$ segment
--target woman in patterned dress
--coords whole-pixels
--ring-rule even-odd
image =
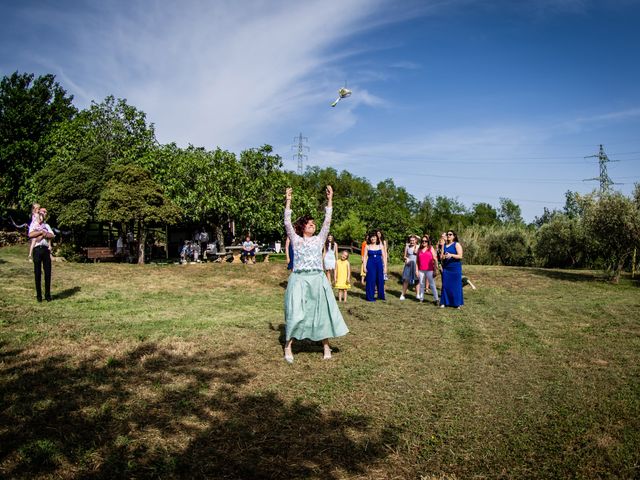
[[[309,339],[323,342],[324,359],[331,359],[331,349],[328,342],[329,338],[346,335],[348,330],[337,304],[331,285],[323,270],[323,247],[327,239],[331,221],[333,191],[331,186],[326,187],[327,203],[323,225],[318,235],[314,236],[316,229],[315,220],[309,216],[300,217],[293,226],[291,219],[291,208],[292,188],[287,188],[284,221],[286,231],[294,250],[293,270],[289,278],[285,296],[286,341],[284,349],[284,359],[289,363],[293,363],[292,343],[294,339]]]

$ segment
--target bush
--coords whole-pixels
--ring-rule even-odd
[[[635,202],[618,192],[602,195],[596,202],[592,202],[585,210],[583,221],[585,230],[591,238],[595,239],[601,257],[604,261],[605,267],[611,272],[614,282],[618,281],[623,268],[630,266],[633,252],[640,244],[640,210]]]
[[[540,265],[544,267],[575,267],[584,262],[588,255],[589,250],[583,229],[578,219],[572,219],[564,215],[556,215],[550,222],[545,224],[540,227],[536,235],[537,239],[535,250],[536,257]]]
[[[62,257],[71,262],[87,262],[86,258],[83,254],[79,246],[71,243],[64,243],[54,248],[54,255]]]
[[[0,231],[0,247],[14,245],[18,244],[27,243],[27,237],[18,232],[12,231],[6,232],[8,231]]]
[[[509,266],[525,266],[532,265],[534,260],[533,253],[528,236],[523,229],[509,229],[489,235],[488,240],[488,249],[492,258],[499,260],[502,265]]]

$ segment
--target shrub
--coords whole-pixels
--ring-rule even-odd
[[[27,243],[27,238],[26,236],[14,231],[0,231],[0,247],[8,246],[23,243]]]
[[[86,262],[86,257],[82,253],[80,249],[77,245],[70,243],[65,243],[57,246],[54,250],[54,255],[59,256],[64,258],[68,261],[75,262]]]
[[[517,229],[507,229],[491,234],[487,239],[489,243],[488,248],[490,254],[493,259],[499,260],[502,265],[509,266],[523,266],[532,265],[534,260],[531,244],[525,230],[516,228]]]
[[[537,240],[535,250],[535,254],[539,264],[545,267],[574,267],[579,266],[584,263],[588,255],[589,247],[584,231],[578,219],[572,219],[564,215],[556,215],[550,222],[541,226],[537,232],[536,236]]]

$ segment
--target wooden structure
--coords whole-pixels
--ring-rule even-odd
[[[86,256],[89,260],[93,260],[95,263],[104,260],[113,260],[119,257],[115,253],[112,248],[108,247],[87,247],[83,250],[85,250]]]

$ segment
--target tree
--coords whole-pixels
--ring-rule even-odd
[[[473,205],[472,210],[470,214],[472,224],[483,225],[494,225],[499,223],[498,214],[497,210],[487,203],[477,203]]]
[[[68,227],[77,232],[85,226],[94,216],[95,208],[104,183],[104,164],[100,157],[89,152],[79,154],[78,158],[65,162],[54,160],[48,163],[46,167],[36,175],[36,183],[38,195],[53,214],[59,226]]]
[[[47,135],[59,123],[74,117],[76,110],[72,103],[73,97],[67,95],[66,91],[55,81],[55,76],[51,74],[37,77],[32,74],[14,72],[11,76],[4,76],[0,82],[0,209],[15,208],[28,208],[35,198],[33,177],[48,160],[44,153]]]
[[[70,227],[77,233],[90,221],[96,218],[96,206],[111,167],[118,164],[136,164],[151,167],[150,155],[157,148],[152,124],[147,126],[144,113],[127,104],[125,100],[116,100],[110,96],[101,103],[94,103],[87,109],[81,111],[72,118],[59,123],[47,135],[45,151],[50,160],[36,176],[35,188],[43,202],[48,206],[60,225]]]
[[[59,125],[47,139],[49,155],[61,162],[77,159],[84,151],[100,157],[106,169],[114,163],[136,163],[147,168],[151,165],[150,154],[158,147],[153,124],[147,124],[145,113],[127,104],[126,99],[116,99],[112,96],[108,96],[100,103],[93,102],[89,108],[81,111],[75,118]]]
[[[361,220],[356,211],[351,211],[337,223],[335,225],[333,229],[334,237],[340,242],[350,244],[355,243],[359,244],[362,240],[367,232],[366,231],[366,224]]]
[[[618,283],[624,265],[631,257],[634,249],[640,245],[640,210],[636,202],[618,192],[602,195],[598,200],[587,205],[583,219],[587,233],[597,241],[600,254],[604,261],[605,267],[612,272],[612,279],[614,283]]]
[[[507,198],[500,198],[500,203],[499,212],[498,216],[501,222],[506,225],[514,225],[512,226],[522,225],[524,222],[521,215],[521,211],[520,207],[511,200]]]
[[[283,197],[287,184],[287,177],[281,169],[282,163],[280,156],[272,154],[272,147],[267,144],[259,148],[245,150],[240,154],[239,163],[241,174],[238,179],[239,184],[238,191],[239,199],[238,210],[235,217],[240,225],[247,231],[251,231],[254,235],[271,237],[275,236],[279,237],[283,227]]]
[[[436,230],[432,233],[439,236],[438,232],[442,232],[448,229],[454,229],[459,231],[466,225],[468,216],[465,206],[456,199],[443,196],[439,196],[435,198],[434,215],[436,219]]]
[[[508,266],[524,266],[532,263],[532,252],[524,229],[516,228],[503,228],[498,231],[489,235],[488,240],[488,249],[491,256],[499,259],[502,264]]]
[[[233,153],[218,148],[214,151],[207,151],[205,148],[190,146],[182,151],[173,145],[159,149],[158,154],[166,164],[158,173],[161,183],[165,185],[167,194],[182,210],[187,219],[199,223],[211,225],[223,253],[224,251],[224,240],[223,225],[238,215],[241,198],[240,190],[242,171]]]
[[[180,219],[181,211],[165,196],[161,186],[151,177],[150,173],[139,166],[134,164],[121,164],[112,166],[108,172],[108,179],[97,204],[97,218],[102,221],[110,221],[122,223],[135,222],[138,226],[138,239],[139,249],[138,264],[144,264],[144,256],[147,232],[147,228],[152,224],[173,224]]]
[[[563,215],[563,213],[557,209],[551,210],[544,206],[543,213],[540,217],[537,216],[534,218],[533,225],[538,228],[553,221],[553,219],[560,215]]]
[[[565,198],[564,213],[570,218],[580,218],[584,212],[585,205],[584,204],[583,197],[579,193],[568,190],[565,193]]]
[[[550,219],[540,226],[536,233],[537,239],[535,249],[536,256],[544,267],[576,267],[585,261],[589,254],[591,243],[585,234],[580,220],[561,213],[556,213]]]
[[[404,246],[407,235],[417,232],[418,227],[415,223],[414,217],[417,207],[417,200],[402,187],[397,187],[391,179],[387,179],[377,184],[370,206],[366,210],[363,219],[370,229],[381,229],[384,233],[389,244],[390,254],[398,255],[398,250]]]

